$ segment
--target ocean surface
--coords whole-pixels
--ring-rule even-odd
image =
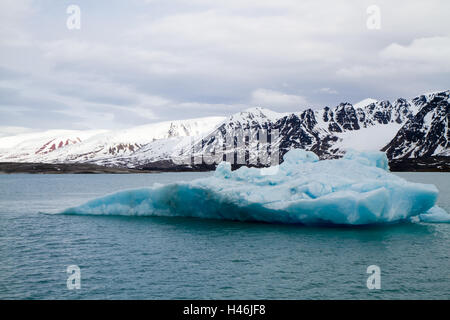
[[[185,181],[207,176],[212,173],[164,173],[158,174],[102,175],[34,175],[24,174],[0,175],[0,299],[450,299],[450,224],[403,223],[391,225],[363,227],[313,227],[172,217],[81,216],[45,214],[39,212],[56,212],[106,194],[125,189],[145,187],[158,183]],[[450,173],[397,173],[410,181],[435,184],[440,191],[439,205],[450,213]],[[366,283],[369,276],[366,272],[369,265],[378,265],[381,271],[381,290],[368,290]],[[81,271],[81,289],[68,290],[68,265],[78,265]]]

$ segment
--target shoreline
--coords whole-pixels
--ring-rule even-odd
[[[176,172],[196,172],[215,171],[215,165],[208,165],[186,166],[176,165],[172,163],[151,163],[139,168],[114,167],[110,167],[86,163],[42,163],[0,162],[0,174],[14,174],[18,173],[39,174],[128,174],[151,173]],[[429,157],[429,158],[390,160],[389,164],[391,172],[450,172],[450,157]],[[233,169],[237,169],[239,166],[233,166]]]
[[[30,163],[0,162],[0,174],[16,174],[20,173],[35,174],[123,174],[146,173],[157,173],[160,171],[151,171],[118,167],[109,167],[92,164],[81,163],[71,164],[62,164],[40,163]]]

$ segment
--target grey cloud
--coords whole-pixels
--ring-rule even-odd
[[[0,108],[2,125],[39,127],[43,129],[61,127],[115,128],[168,119],[230,114],[259,103],[280,112],[337,104],[344,101],[355,102],[368,97],[379,99],[402,97],[409,98],[425,91],[444,88],[450,81],[450,72],[445,54],[450,36],[450,23],[447,17],[450,5],[446,0],[378,1],[382,15],[381,30],[373,31],[366,28],[366,8],[372,1],[322,1],[195,0],[187,1],[137,0],[130,2],[78,1],[82,14],[82,30],[69,32],[65,27],[65,3],[61,2],[51,10],[48,3],[17,0],[11,10],[27,13],[27,24],[21,18],[7,19],[7,28],[20,31],[21,39],[27,39],[27,48],[11,43],[0,43]],[[17,111],[7,119],[8,110],[15,106]]]

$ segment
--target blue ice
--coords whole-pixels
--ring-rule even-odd
[[[82,205],[64,210],[64,214],[112,215],[141,216],[180,216],[247,221],[259,221],[273,223],[304,224],[310,225],[319,224],[359,225],[399,222],[420,215],[426,219],[428,214],[439,212],[442,218],[449,214],[435,206],[438,195],[438,189],[433,185],[409,182],[389,172],[388,163],[385,153],[379,152],[362,152],[350,151],[342,159],[326,160],[320,161],[314,153],[298,149],[294,149],[285,154],[283,163],[269,169],[263,169],[242,167],[232,172],[230,163],[224,162],[219,164],[213,176],[186,182],[181,182],[134,190],[122,191],[89,201]]]
[[[424,214],[420,214],[419,217],[420,221],[424,222],[433,223],[450,223],[450,215],[446,211],[441,208],[437,206],[435,206],[429,210],[425,213]]]

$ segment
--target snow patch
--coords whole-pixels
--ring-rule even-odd
[[[384,125],[371,126],[366,128],[361,128],[357,131],[348,131],[336,134],[340,140],[333,146],[342,150],[348,150],[353,149],[359,151],[379,151],[393,139],[402,126],[403,124],[402,125],[394,122]]]
[[[363,108],[373,103],[379,102],[378,101],[378,100],[370,98],[366,98],[366,99],[360,101],[352,105],[355,109],[359,108]]]

